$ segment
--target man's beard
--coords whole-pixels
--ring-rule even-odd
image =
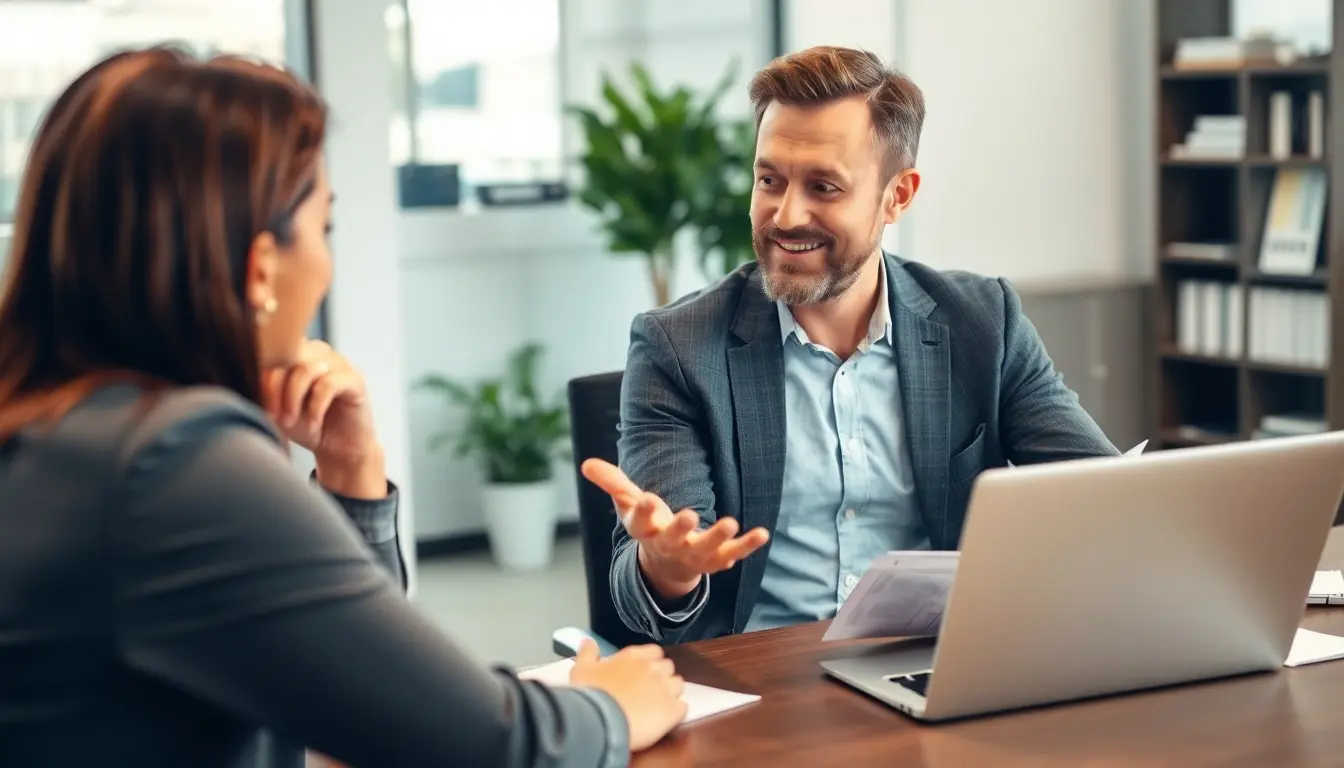
[[[822,303],[837,298],[856,283],[862,269],[879,245],[880,236],[865,247],[843,251],[837,250],[835,239],[822,231],[807,229],[782,231],[772,226],[753,230],[753,246],[762,271],[764,292],[771,301],[781,301],[790,306],[806,306]],[[818,250],[823,250],[825,258],[820,275],[801,271],[794,264],[776,262],[776,238],[787,240],[822,243]]]

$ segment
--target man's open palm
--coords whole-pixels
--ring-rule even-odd
[[[680,597],[694,589],[702,576],[725,570],[764,545],[770,537],[765,528],[756,528],[740,536],[738,520],[728,517],[722,518],[705,530],[697,530],[701,519],[694,510],[686,509],[674,514],[661,498],[638,487],[618,467],[599,459],[589,459],[582,464],[582,475],[610,495],[626,530],[639,544],[640,566],[657,590],[668,598]]]

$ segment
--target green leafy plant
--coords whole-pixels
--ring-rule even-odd
[[[585,175],[577,191],[580,202],[597,214],[612,252],[642,255],[646,259],[657,305],[669,303],[677,234],[688,228],[696,231],[703,269],[716,259],[729,270],[750,252],[749,206],[751,181],[747,180],[743,197],[743,173],[749,176],[754,147],[754,128],[750,123],[722,121],[717,114],[718,104],[736,77],[735,61],[720,82],[702,98],[683,86],[668,93],[658,90],[643,65],[631,64],[632,94],[623,93],[604,72],[601,93],[606,117],[590,107],[570,106],[567,110],[578,117],[587,145],[579,160]],[[741,249],[744,234],[748,249]]]
[[[721,275],[755,259],[750,216],[751,197],[755,181],[753,169],[757,131],[753,121],[739,121],[726,125],[720,136],[720,173],[715,177],[716,187],[693,212],[693,225],[697,228],[701,269],[709,276]]]
[[[506,375],[468,386],[437,374],[427,375],[417,382],[416,387],[441,394],[466,413],[466,423],[460,431],[439,433],[431,439],[430,450],[436,450],[451,442],[458,456],[475,458],[483,464],[487,481],[493,484],[514,484],[540,482],[552,478],[552,460],[565,454],[562,447],[569,435],[568,412],[561,397],[547,403],[538,394],[535,382],[537,364],[543,350],[540,345],[532,343],[521,347],[509,357]]]

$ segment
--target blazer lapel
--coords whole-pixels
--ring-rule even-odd
[[[741,496],[739,523],[743,532],[760,525],[773,533],[779,516],[786,451],[786,426],[783,351],[776,306],[764,295],[759,271],[752,275],[744,289],[731,330],[743,345],[729,348],[727,353]],[[760,585],[772,544],[768,544],[741,562],[741,585]],[[733,631],[740,631],[748,620],[756,598],[756,588],[741,588],[737,592],[733,623]]]
[[[743,344],[728,350],[728,370],[732,399],[742,498],[740,525],[744,530],[756,526],[774,527],[778,516],[786,451],[786,427],[783,353],[776,306],[763,293],[760,271],[755,271],[745,286],[732,327],[733,333]]]
[[[902,407],[920,511],[932,546],[937,549],[946,548],[946,497],[948,488],[951,370],[950,338],[947,326],[929,319],[936,303],[894,257],[883,254],[887,261],[888,289],[893,321],[893,335]]]

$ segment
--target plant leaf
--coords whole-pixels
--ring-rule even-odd
[[[568,412],[561,397],[553,403],[542,403],[536,384],[537,367],[544,349],[538,343],[521,345],[509,355],[504,375],[497,379],[487,379],[468,387],[438,375],[425,376],[416,386],[452,394],[449,401],[465,412],[465,425],[458,431],[435,434],[430,440],[430,450],[436,450],[452,442],[457,455],[477,459],[488,481],[500,483],[534,482],[548,479],[553,471],[552,463],[561,453],[569,435]]]
[[[719,103],[737,81],[739,61],[733,60],[711,90],[699,91],[680,86],[661,91],[641,63],[631,63],[627,88],[622,88],[607,72],[602,75],[599,104],[608,117],[584,106],[571,106],[566,111],[576,117],[586,141],[578,162],[584,177],[575,185],[578,202],[593,214],[611,253],[638,253],[662,271],[681,230],[692,229],[704,272],[727,271],[755,257],[751,244],[750,203],[754,177],[750,168],[755,149],[755,120],[721,120],[717,113]]]
[[[436,374],[423,376],[416,384],[416,389],[430,390],[443,395],[459,405],[468,404],[472,401],[472,394],[466,386]]]

